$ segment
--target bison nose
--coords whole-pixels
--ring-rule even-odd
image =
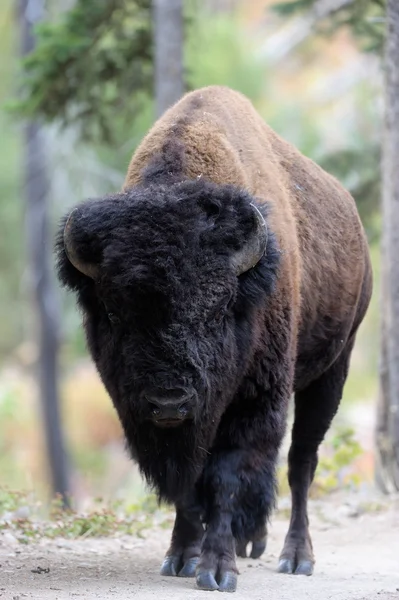
[[[192,418],[193,414],[194,393],[181,389],[175,389],[145,395],[149,408],[152,419],[159,424],[165,424],[169,422],[181,422],[186,419]]]

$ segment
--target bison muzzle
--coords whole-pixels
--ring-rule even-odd
[[[317,464],[317,451],[339,406],[356,333],[367,309],[373,285],[367,243],[354,201],[338,182],[273,132],[241,94],[217,85],[187,94],[154,125],[132,158],[122,193],[80,203],[62,222],[57,243],[58,271],[61,282],[76,293],[83,315],[89,350],[117,411],[133,458],[161,500],[175,503],[176,517],[171,543],[161,570],[162,575],[196,577],[198,587],[207,590],[235,591],[237,582],[236,554],[244,557],[251,543],[250,557],[257,558],[266,550],[267,522],[275,501],[276,461],[285,430],[290,396],[295,393],[295,419],[289,456],[289,482],[292,493],[292,516],[279,564],[279,572],[312,575],[314,563],[307,513],[307,497]]]

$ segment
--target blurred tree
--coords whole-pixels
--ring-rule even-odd
[[[6,111],[1,109],[10,96],[11,89],[15,80],[15,40],[19,31],[18,22],[15,16],[15,0],[7,0],[0,3],[0,156],[0,221],[1,225],[0,248],[0,309],[3,317],[0,321],[0,362],[7,359],[12,351],[22,339],[26,322],[25,317],[27,312],[23,304],[23,296],[21,292],[21,280],[23,276],[24,264],[21,249],[23,241],[20,233],[23,220],[23,213],[17,183],[20,172],[19,158],[21,147],[20,136],[16,134],[15,127]]]
[[[202,5],[209,14],[214,13],[232,13],[237,7],[241,0],[202,0]]]
[[[325,35],[331,35],[339,28],[348,26],[364,50],[383,53],[385,9],[386,0],[289,0],[283,2],[279,2],[274,5],[274,10],[283,16],[290,16],[298,13],[304,13],[306,22],[318,33]]]
[[[374,218],[380,206],[381,188],[381,174],[380,170],[381,148],[377,140],[363,137],[357,143],[337,151],[325,154],[319,158],[317,162],[323,169],[337,177],[350,192],[357,204],[362,221],[367,233],[369,241],[379,237],[379,223]]]
[[[385,0],[289,0],[273,5],[274,10],[283,17],[300,15],[301,32],[297,32],[295,38],[297,43],[301,43],[310,35],[331,36],[341,28],[349,29],[362,50],[382,56],[384,43]],[[363,221],[370,237],[374,237],[375,229],[374,216],[379,207],[379,199],[381,195],[381,185],[380,160],[381,150],[379,137],[362,137],[361,142],[318,158],[318,162],[323,168],[337,177],[347,186],[357,203]],[[292,50],[292,41],[288,47]]]
[[[47,457],[49,461],[54,495],[59,493],[67,506],[69,489],[65,451],[59,413],[58,372],[58,349],[59,316],[57,298],[52,278],[50,263],[52,245],[49,239],[48,222],[48,183],[46,175],[46,160],[41,129],[37,121],[32,120],[26,124],[24,132],[24,189],[26,204],[26,231],[31,290],[35,301],[39,355],[38,362],[39,387],[47,450]],[[42,16],[44,9],[44,0],[19,0],[19,14],[22,42],[22,52],[24,56],[33,50],[34,46],[33,26]]]
[[[378,410],[377,439],[377,480],[385,492],[399,491],[399,260],[399,173],[398,166],[399,144],[399,0],[387,0],[386,25],[387,36],[385,56],[386,67],[385,82],[385,132],[383,148],[383,219],[382,286],[382,333],[380,394]]]
[[[79,125],[82,136],[87,139],[96,139],[109,142],[116,137],[115,127],[124,128],[141,110],[146,95],[151,94],[153,87],[151,12],[151,0],[77,0],[71,9],[61,14],[55,22],[45,22],[36,27],[36,47],[24,60],[23,97],[13,108],[21,115],[43,119],[48,121],[57,120],[66,125],[74,123]],[[115,119],[116,115],[123,117],[123,121]]]
[[[155,80],[155,90],[156,118],[160,116],[183,95],[184,90],[183,71],[183,0],[153,0],[154,62]]]

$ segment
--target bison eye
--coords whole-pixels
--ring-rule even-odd
[[[116,314],[112,312],[108,312],[107,315],[110,322],[114,324],[119,323],[120,320]]]
[[[212,312],[212,319],[218,322],[222,320],[230,310],[234,303],[234,298],[231,294],[229,296],[223,299],[223,301],[218,304]]]

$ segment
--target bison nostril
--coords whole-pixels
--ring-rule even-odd
[[[151,404],[151,414],[155,417],[156,417],[160,416],[162,411],[161,410],[159,407],[153,404]]]
[[[187,403],[180,405],[177,412],[180,417],[186,417],[189,411],[187,404]]]

